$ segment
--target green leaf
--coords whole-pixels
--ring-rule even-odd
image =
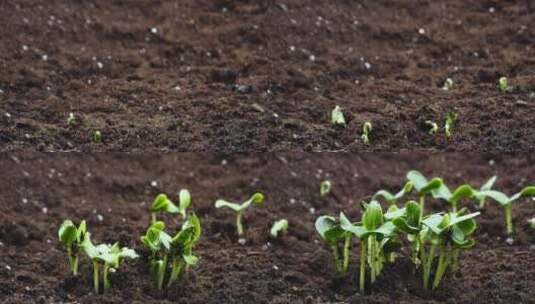
[[[428,181],[426,177],[422,175],[419,171],[413,170],[412,170],[407,173],[407,179],[411,182],[418,192],[425,187],[428,183]]]
[[[368,231],[363,226],[359,225],[354,225],[346,216],[342,211],[340,214],[340,226],[342,230],[355,234],[355,235],[360,238]]]
[[[491,190],[497,178],[497,176],[492,176],[487,182],[481,186],[480,191]]]
[[[440,189],[444,184],[442,179],[441,178],[435,177],[430,181],[422,188],[419,191],[420,195],[425,194],[429,192],[431,192],[436,189]]]
[[[191,196],[190,192],[186,189],[182,189],[179,193],[179,211],[183,218],[186,218],[186,211],[189,206],[190,206],[191,202]]]
[[[215,202],[215,207],[218,208],[229,208],[235,211],[235,212],[239,212],[243,210],[242,206],[239,204],[230,202],[223,200],[220,199]]]
[[[59,230],[58,233],[59,238],[62,244],[67,247],[71,247],[73,243],[77,242],[77,237],[78,233],[77,229],[73,223],[73,222],[69,220],[65,220],[62,225],[61,225]]]
[[[251,204],[255,203],[258,204],[262,203],[264,199],[264,195],[262,193],[258,192],[252,195],[248,200],[241,204],[229,202],[224,200],[217,200],[215,203],[215,207],[218,208],[229,208],[235,211],[236,212],[240,212],[248,208]]]
[[[465,198],[470,198],[474,196],[475,192],[471,186],[467,184],[466,184],[459,186],[453,193],[450,199],[449,200],[451,203],[456,204],[460,199]]]
[[[327,180],[323,181],[322,181],[320,185],[320,195],[323,196],[324,196],[330,193],[332,184],[331,185],[331,181]]]
[[[345,118],[342,110],[340,106],[337,105],[332,111],[331,116],[331,123],[335,125],[344,125],[345,127],[346,123]]]
[[[179,208],[164,194],[159,194],[155,199],[151,207],[150,206],[150,211],[153,212],[166,211],[166,212],[174,214],[175,213],[179,213]]]
[[[515,201],[521,197],[531,196],[535,196],[535,186],[530,186],[523,188],[521,191],[513,195],[510,199],[511,201]]]
[[[198,264],[199,258],[193,255],[186,255],[182,257],[185,259],[183,260],[187,263],[186,264],[193,266]]]
[[[278,236],[279,232],[286,231],[287,231],[289,225],[287,220],[286,219],[282,219],[275,222],[270,230],[270,235],[275,238]]]
[[[382,209],[380,205],[377,201],[371,201],[364,212],[362,218],[362,222],[364,226],[367,230],[374,230],[378,228],[383,222],[383,214]]]
[[[488,190],[486,191],[478,191],[476,195],[478,199],[479,198],[488,197],[499,203],[500,205],[505,206],[511,203],[512,202],[510,198],[504,193],[498,191],[492,190]]]

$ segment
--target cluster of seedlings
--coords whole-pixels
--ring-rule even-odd
[[[511,207],[512,203],[523,197],[535,196],[535,186],[529,186],[510,197],[503,193],[492,189],[496,180],[496,175],[478,189],[467,184],[463,184],[452,190],[438,177],[428,179],[418,171],[411,171],[406,174],[407,181],[401,190],[396,193],[392,193],[386,190],[379,190],[367,201],[363,201],[361,205],[363,211],[359,220],[352,220],[342,211],[338,217],[326,215],[320,216],[315,223],[316,230],[332,251],[337,276],[344,276],[348,272],[351,249],[354,245],[353,239],[358,238],[360,247],[359,252],[359,288],[363,293],[367,284],[373,284],[381,273],[385,263],[394,263],[402,247],[407,244],[415,271],[420,271],[424,288],[434,289],[438,287],[445,276],[460,271],[459,262],[462,251],[473,247],[476,243],[472,236],[477,227],[476,217],[480,216],[480,212],[469,212],[467,208],[458,208],[461,200],[474,201],[479,209],[484,209],[486,198],[497,202],[504,207],[508,244],[513,241],[513,225]],[[443,212],[426,213],[425,203],[429,198],[447,203]],[[398,205],[398,201],[411,194],[416,194],[417,200],[408,199],[403,206]],[[379,201],[385,202],[388,206],[385,211]]]

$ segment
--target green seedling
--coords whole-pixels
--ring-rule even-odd
[[[451,78],[447,78],[444,82],[442,89],[443,90],[448,91],[452,89],[454,84],[453,80]]]
[[[423,214],[425,210],[425,198],[426,194],[430,193],[435,190],[439,188],[444,184],[441,178],[435,177],[429,180],[418,171],[412,170],[407,173],[407,178],[414,186],[418,194],[421,212]]]
[[[346,121],[341,107],[337,105],[332,111],[331,114],[331,123],[335,125],[341,125],[345,126],[346,125]]]
[[[444,200],[451,204],[452,212],[457,212],[458,203],[460,199],[466,198],[470,198],[474,197],[476,192],[470,185],[466,184],[461,185],[454,190],[453,192],[448,188],[446,184],[442,183],[439,187],[435,189],[431,192],[434,198]]]
[[[480,187],[479,192],[487,191],[492,189],[497,178],[497,176],[493,176],[484,184]],[[479,208],[480,210],[484,208],[486,199],[486,196],[482,195],[483,196],[478,197],[479,203]]]
[[[178,279],[183,277],[187,272],[190,266],[196,265],[199,259],[193,253],[193,247],[200,238],[202,231],[200,222],[197,216],[193,212],[182,225],[181,229],[173,238],[165,232],[165,224],[160,221],[153,223],[148,229],[145,235],[141,237],[142,244],[149,248],[151,252],[149,264],[150,264],[151,273],[155,279],[157,288],[161,290],[165,287],[169,288]]]
[[[458,117],[458,114],[454,112],[448,112],[446,116],[444,131],[445,130],[446,137],[448,137],[448,138],[452,136],[452,131]]]
[[[471,237],[477,226],[474,218],[478,216],[480,212],[465,214],[465,210],[462,210],[457,213],[437,214],[430,215],[423,220],[423,228],[419,234],[421,245],[420,255],[423,266],[423,283],[425,288],[429,288],[430,274],[435,273],[431,289],[434,289],[438,287],[446,272],[449,266],[454,273],[459,268],[458,263],[459,251],[473,247],[476,243]],[[436,268],[432,273],[431,268],[437,258],[438,260]]]
[[[414,184],[410,181],[408,181],[405,185],[400,191],[395,194],[393,194],[386,190],[380,190],[375,193],[372,198],[372,200],[376,200],[380,197],[384,198],[389,205],[395,205],[397,201],[403,197],[405,195],[409,193],[413,190]]]
[[[157,222],[157,212],[165,212],[173,214],[180,213],[184,219],[186,219],[187,213],[187,209],[191,203],[191,196],[190,192],[186,189],[182,189],[179,193],[179,206],[177,206],[164,194],[159,194],[155,199],[153,203],[150,208],[151,215],[152,219],[152,223]]]
[[[119,244],[115,243],[114,245],[102,244],[96,246],[91,242],[90,233],[87,233],[83,243],[83,248],[88,257],[90,258],[93,263],[93,274],[94,290],[96,294],[99,294],[101,287],[101,281],[103,288],[103,292],[106,292],[111,286],[109,275],[110,272],[115,272],[126,258],[136,259],[138,256],[134,250],[127,248],[120,248]]]
[[[372,126],[371,122],[365,122],[362,127],[362,133],[361,137],[362,141],[366,144],[369,144],[369,134],[370,134],[372,130]]]
[[[61,226],[58,232],[59,239],[62,244],[66,248],[70,267],[72,272],[74,276],[78,276],[79,254],[84,240],[87,232],[86,222],[82,220],[80,224],[77,228],[71,220],[65,220]]]
[[[385,221],[382,209],[378,202],[372,200],[367,206],[362,216],[361,222],[352,223],[342,212],[340,216],[340,227],[345,231],[349,231],[358,237],[361,240],[360,251],[359,287],[362,293],[365,289],[366,273],[366,268],[370,269],[370,282],[373,284],[382,271],[385,262],[392,262],[395,258],[395,252],[401,247],[401,243],[398,239],[396,226],[390,221]]]
[[[419,238],[419,233],[422,228],[422,221],[423,215],[419,203],[411,200],[406,203],[404,208],[399,209],[395,206],[391,206],[385,215],[385,219],[389,220],[401,231],[407,234],[407,238],[410,244],[411,254],[411,259],[417,269],[420,267],[421,263],[419,256],[421,245]]]
[[[102,136],[101,132],[97,130],[93,134],[93,141],[96,143],[101,143],[102,141]]]
[[[252,195],[248,200],[241,204],[229,202],[221,199],[216,201],[214,206],[217,208],[228,208],[236,212],[236,224],[237,232],[238,236],[242,236],[244,232],[242,222],[242,218],[243,212],[249,208],[253,203],[257,204],[261,204],[264,200],[264,194],[257,192]]]
[[[322,181],[320,185],[320,195],[323,197],[329,194],[331,190],[332,184],[330,180],[324,180],[326,181]]]
[[[439,125],[434,122],[430,120],[428,120],[424,123],[429,126],[429,131],[427,132],[431,135],[433,135],[437,133],[439,128],[438,126]]]
[[[483,197],[487,197],[499,203],[504,209],[505,214],[506,230],[507,234],[511,237],[513,232],[512,206],[514,202],[523,197],[531,197],[535,196],[535,186],[529,186],[524,188],[519,192],[509,197],[505,193],[493,190],[481,191],[476,194],[476,197],[480,199]]]
[[[77,124],[77,120],[74,114],[74,113],[70,112],[72,113],[69,113],[67,120],[67,124],[70,126],[75,126]]]
[[[352,233],[341,228],[340,223],[335,217],[329,216],[320,216],[315,223],[315,228],[331,249],[335,263],[335,266],[338,276],[342,276],[346,274],[349,268],[349,258],[352,239]],[[342,255],[340,253],[340,243],[343,243]]]
[[[287,220],[286,219],[282,219],[275,222],[270,230],[270,233],[271,237],[276,238],[278,237],[279,233],[286,232],[288,228],[289,224]]]
[[[498,82],[498,86],[501,92],[505,93],[506,92],[509,90],[508,79],[505,77],[501,77]]]

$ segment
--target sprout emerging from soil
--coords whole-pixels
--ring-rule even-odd
[[[93,141],[96,143],[101,143],[102,141],[102,133],[98,130],[93,133]]]
[[[501,92],[505,93],[506,92],[509,90],[508,79],[505,77],[501,77],[498,82],[498,86]]]
[[[362,141],[366,144],[369,144],[369,135],[372,130],[372,126],[371,122],[368,121],[364,123],[362,127],[362,133],[361,137]]]
[[[110,272],[115,272],[122,263],[125,258],[129,258],[134,259],[139,257],[134,250],[125,247],[121,248],[117,242],[113,245],[103,244],[96,246],[91,242],[90,233],[87,233],[83,243],[83,247],[86,254],[93,261],[93,280],[95,293],[98,294],[101,289],[101,281],[105,293],[111,286],[109,275]]]
[[[270,234],[273,238],[277,238],[279,234],[279,233],[287,231],[289,224],[287,220],[286,219],[282,219],[275,222],[270,230]]]
[[[252,195],[248,200],[241,204],[229,202],[221,199],[215,202],[215,208],[228,208],[236,212],[236,227],[238,236],[242,236],[244,232],[242,221],[242,216],[244,211],[250,207],[253,203],[257,204],[261,204],[264,200],[264,194],[257,192]]]
[[[346,121],[341,107],[337,105],[332,111],[331,116],[331,123],[335,125],[341,125],[345,126],[346,125]]]
[[[340,222],[334,217],[330,216],[320,216],[315,223],[316,230],[325,241],[331,249],[335,263],[335,266],[338,276],[342,276],[346,274],[349,267],[349,257],[352,238],[352,234],[351,231],[345,230],[340,226]],[[343,242],[342,256],[340,253],[340,243]]]
[[[447,78],[444,82],[442,89],[443,90],[448,91],[452,89],[453,87],[454,82],[453,81],[451,78]]]
[[[476,194],[476,197],[480,199],[483,197],[487,197],[499,203],[504,209],[505,213],[506,231],[509,237],[512,237],[513,232],[512,203],[523,197],[531,197],[535,196],[535,186],[529,186],[524,188],[519,192],[509,197],[505,193],[493,190],[481,191]]]
[[[444,131],[445,130],[446,137],[448,137],[448,138],[452,136],[452,131],[458,117],[458,114],[454,112],[448,112],[446,116]]]
[[[155,279],[157,288],[161,291],[164,287],[164,283],[167,278],[165,287],[169,288],[176,280],[183,277],[187,272],[189,267],[197,264],[199,259],[193,253],[193,247],[200,238],[202,231],[200,222],[197,216],[192,212],[182,226],[181,230],[173,237],[165,232],[165,224],[160,221],[153,223],[148,229],[145,235],[141,237],[142,244],[149,248],[151,252],[150,261],[149,260],[151,273]]]
[[[191,196],[190,192],[186,189],[182,189],[179,193],[179,206],[177,206],[164,194],[159,194],[155,199],[153,203],[150,208],[152,219],[152,223],[156,222],[157,220],[156,214],[159,212],[167,212],[173,214],[180,213],[185,220],[187,216],[186,212],[191,203]]]
[[[320,185],[320,194],[322,197],[325,196],[329,194],[331,190],[332,184],[330,180],[324,180],[326,181],[322,181]]]
[[[77,124],[77,120],[74,114],[74,113],[70,112],[72,113],[69,113],[67,120],[67,124],[70,126],[75,126]]]
[[[429,131],[427,132],[431,135],[433,135],[437,133],[439,128],[438,126],[439,125],[434,122],[430,120],[428,120],[424,123],[429,126]]]
[[[406,194],[410,193],[412,190],[414,186],[412,182],[408,181],[405,185],[400,191],[395,194],[393,194],[388,191],[383,189],[378,191],[373,195],[372,199],[375,200],[379,197],[380,197],[384,198],[389,205],[393,205]]]
[[[81,248],[87,232],[86,222],[82,220],[80,224],[77,228],[71,220],[65,220],[58,231],[58,235],[61,242],[66,249],[68,257],[71,270],[74,276],[78,276],[79,253]]]
[[[483,184],[479,190],[479,192],[491,190],[497,178],[497,176],[493,176],[484,184]],[[486,200],[486,196],[482,195],[479,198],[478,196],[479,204],[479,209],[483,209],[485,205]]]

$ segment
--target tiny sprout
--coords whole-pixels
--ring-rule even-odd
[[[277,238],[278,234],[282,232],[286,232],[288,228],[289,225],[287,220],[285,219],[280,219],[282,220],[275,221],[271,229],[270,230],[270,234],[273,238]]]
[[[430,120],[428,120],[424,123],[429,126],[429,130],[428,133],[432,135],[437,133],[439,128],[437,124],[434,122]]]
[[[68,257],[71,270],[74,276],[78,276],[78,270],[79,252],[81,248],[87,232],[86,224],[83,220],[77,228],[71,220],[65,220],[61,226],[58,233],[61,242],[67,250]]]
[[[452,130],[455,124],[458,117],[458,114],[454,112],[448,112],[446,116],[445,126],[444,129],[447,137],[451,137],[452,135]]]
[[[67,119],[67,123],[69,126],[73,126],[77,124],[77,120],[74,114],[74,113],[70,112]]]
[[[483,184],[479,190],[480,192],[485,191],[491,190],[497,178],[497,176],[493,176],[484,184]],[[478,196],[479,204],[479,209],[483,209],[485,205],[486,197],[484,196],[480,196],[479,198]],[[477,192],[476,195],[477,197]]]
[[[101,132],[97,130],[93,134],[93,138],[94,142],[99,143],[103,142],[102,141],[102,136]]]
[[[252,195],[248,200],[241,204],[229,202],[221,199],[215,202],[215,208],[227,208],[231,209],[236,212],[236,223],[237,235],[242,236],[244,232],[242,222],[242,215],[245,210],[250,207],[253,203],[260,204],[264,201],[264,196],[261,192],[257,192]]]
[[[159,194],[155,199],[153,203],[150,208],[150,210],[152,217],[152,223],[157,222],[156,212],[164,211],[173,214],[180,213],[185,220],[187,216],[186,212],[191,203],[191,196],[190,192],[186,189],[182,189],[179,193],[179,206],[177,206],[164,194]]]
[[[332,184],[330,180],[324,180],[326,181],[322,181],[320,185],[320,194],[322,197],[325,196],[329,194],[331,190]]]
[[[341,107],[337,105],[332,111],[331,116],[331,123],[335,125],[344,125],[345,127],[346,123],[345,118]]]
[[[506,93],[509,88],[508,83],[508,79],[506,77],[502,77],[499,79],[498,86],[501,92]]]
[[[372,130],[372,126],[371,122],[368,121],[364,123],[362,127],[362,133],[361,137],[363,141],[365,144],[369,144],[369,134]]]
[[[453,84],[454,84],[452,79],[451,78],[447,78],[444,82],[442,89],[443,90],[448,91],[452,89],[453,88]]]

